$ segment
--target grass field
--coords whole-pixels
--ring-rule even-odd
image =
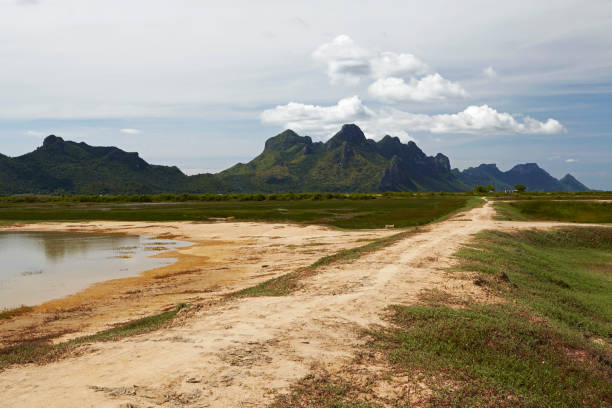
[[[498,211],[502,219],[522,221],[525,220],[537,220],[558,221],[588,223],[612,223],[612,202],[580,201],[575,200],[569,201],[525,200],[513,202],[496,202],[495,207]]]
[[[478,198],[467,196],[432,196],[416,197],[396,196],[390,197],[370,195],[368,199],[345,199],[297,200],[279,201],[273,200],[251,201],[219,201],[164,203],[68,203],[64,202],[38,203],[1,203],[0,208],[0,223],[11,221],[31,222],[36,221],[73,221],[96,220],[137,221],[205,221],[215,218],[233,217],[237,220],[245,220],[275,222],[291,222],[327,225],[350,229],[381,228],[388,224],[393,224],[398,228],[427,224],[467,206],[473,206],[480,202]]]
[[[290,394],[279,397],[272,407],[378,407],[382,405],[398,407],[606,407],[612,404],[612,228],[572,228],[547,232],[526,231],[517,233],[487,232],[480,234],[472,245],[459,252],[460,265],[454,273],[479,272],[475,283],[483,285],[509,301],[492,305],[474,305],[467,302],[456,303],[451,309],[453,296],[444,292],[423,294],[423,306],[391,306],[390,312],[391,327],[369,331],[371,339],[350,367],[339,376],[331,376],[325,373],[308,377],[293,387]],[[387,368],[382,378],[409,378],[430,391],[420,395],[410,395],[391,401],[373,397],[376,381],[352,375],[365,365]]]

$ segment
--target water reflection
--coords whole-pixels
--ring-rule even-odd
[[[142,271],[171,263],[173,259],[157,259],[150,256],[168,249],[188,245],[190,243],[171,240],[155,239],[151,237],[53,232],[0,232],[0,308],[15,307],[22,304],[32,305],[75,292],[99,281],[135,275]]]
[[[44,251],[46,259],[50,261],[60,261],[65,257],[77,254],[83,254],[98,248],[104,248],[110,246],[118,248],[125,247],[132,247],[137,248],[140,242],[140,237],[136,236],[110,235],[82,234],[59,232],[0,232],[0,252],[5,247],[19,245],[19,246],[33,244],[40,250]]]

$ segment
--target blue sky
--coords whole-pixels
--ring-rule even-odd
[[[239,161],[246,162],[261,152],[264,140],[288,127],[317,140],[326,140],[344,123],[357,122],[372,139],[389,134],[415,141],[428,155],[443,151],[459,169],[483,163],[497,163],[503,171],[522,162],[536,162],[558,178],[569,172],[590,187],[612,190],[612,4],[608,1],[541,1],[537,2],[445,1],[315,1],[147,1],[0,0],[0,152],[14,157],[35,149],[48,133],[97,145],[115,145],[127,151],[138,151],[149,163],[177,165],[186,172],[220,171]]]

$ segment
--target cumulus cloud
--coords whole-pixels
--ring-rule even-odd
[[[363,120],[367,121],[375,115],[373,111],[366,107],[358,96],[354,96],[342,99],[336,105],[328,106],[320,106],[291,102],[285,105],[279,105],[272,109],[265,110],[260,116],[261,120],[265,123],[281,124],[287,128],[297,131],[304,131],[310,134],[323,136],[338,129],[338,125]]]
[[[261,115],[262,122],[278,124],[312,136],[329,137],[344,123],[357,123],[369,137],[378,138],[388,133],[404,139],[411,139],[410,132],[428,132],[434,134],[472,134],[485,135],[508,134],[556,134],[566,131],[562,124],[552,118],[542,121],[529,117],[500,112],[485,104],[469,106],[461,112],[435,115],[417,114],[398,109],[394,104],[407,101],[422,102],[468,97],[468,93],[459,83],[450,81],[438,73],[431,73],[429,67],[412,54],[387,52],[373,53],[359,46],[347,35],[339,35],[331,41],[320,46],[312,53],[313,57],[327,64],[327,73],[332,83],[336,82],[357,83],[362,79],[374,80],[367,88],[370,96],[385,103],[384,107],[372,110],[357,96],[341,99],[336,105],[320,106],[293,102],[263,111]],[[498,73],[490,66],[483,70],[483,75],[493,79]]]
[[[369,137],[379,138],[386,134],[397,136],[405,140],[410,139],[410,132],[428,132],[436,134],[476,134],[485,135],[508,134],[554,134],[564,132],[565,128],[556,119],[548,119],[542,122],[527,116],[521,120],[508,113],[500,112],[486,105],[470,106],[457,114],[440,114],[436,115],[416,114],[393,108],[384,108],[376,111],[367,107],[356,95],[339,101],[336,105],[326,106],[308,105],[294,102],[264,111],[261,115],[262,122],[279,124],[294,130],[325,138],[331,136],[343,123],[357,123]]]
[[[491,66],[489,66],[483,70],[483,75],[488,78],[491,79],[497,78],[498,74],[495,69]]]
[[[368,90],[370,94],[377,99],[389,102],[412,101],[426,101],[439,100],[451,98],[462,98],[467,97],[467,92],[458,83],[449,81],[437,73],[423,77],[418,80],[413,78],[407,83],[401,78],[393,77],[383,78],[379,79],[369,86]]]
[[[119,132],[126,134],[133,135],[140,134],[141,132],[141,130],[132,128],[124,128],[119,130],[121,131]]]
[[[426,74],[429,70],[428,66],[413,55],[405,53],[383,52],[375,54],[357,45],[350,36],[342,34],[336,37],[331,42],[320,45],[312,54],[314,58],[327,64],[327,73],[332,83],[343,82],[353,84],[357,83],[364,78],[372,78],[376,79],[394,75],[411,74]]]
[[[388,52],[383,52],[369,60],[373,78],[382,78],[402,74],[425,74],[429,71],[429,67],[412,54]]]
[[[349,83],[356,83],[364,76],[368,76],[371,71],[368,59],[370,55],[368,51],[356,45],[354,41],[347,35],[339,35],[330,42],[320,45],[313,53],[313,57],[327,63],[327,73],[332,83],[343,81]]]
[[[522,121],[517,120],[512,114],[500,112],[486,105],[477,106],[473,105],[468,107],[464,111],[454,114],[444,114],[431,116],[433,119],[429,130],[433,133],[472,133],[495,134],[551,134],[561,133],[566,130],[557,120],[550,118],[543,122],[537,120],[527,116]]]
[[[569,158],[564,161],[567,163],[573,163],[577,161],[578,160],[573,158]]]
[[[46,133],[44,132],[34,130],[30,130],[26,131],[27,136],[40,137],[46,136]]]

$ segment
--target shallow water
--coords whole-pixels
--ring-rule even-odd
[[[96,282],[137,275],[143,271],[170,264],[175,260],[171,258],[151,258],[151,256],[171,249],[191,245],[187,242],[155,238],[147,236],[131,236],[73,233],[55,232],[0,232],[0,309],[16,307],[22,305],[34,305],[79,291]]]

